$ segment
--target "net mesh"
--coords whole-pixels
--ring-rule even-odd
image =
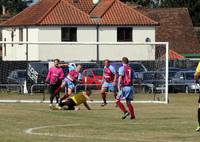
[[[1,68],[0,77],[1,83],[0,87],[2,96],[1,94],[0,100],[23,100],[23,99],[31,101],[31,100],[48,101],[48,96],[47,85],[44,84],[44,81],[50,66],[49,61],[53,59],[58,58],[64,62],[62,63],[69,63],[80,64],[83,66],[82,70],[82,74],[83,84],[78,85],[74,92],[82,90],[89,87],[92,91],[92,94],[97,102],[101,102],[101,98],[100,91],[102,83],[102,78],[98,78],[97,75],[102,77],[103,71],[103,60],[107,59],[111,60],[111,63],[115,68],[117,72],[122,63],[120,61],[124,56],[129,58],[129,64],[133,69],[137,77],[134,80],[135,95],[134,100],[137,102],[158,102],[165,103],[167,99],[168,91],[166,88],[166,66],[167,68],[166,59],[167,43],[154,44],[150,43],[127,43],[123,44],[115,43],[99,43],[77,44],[79,43],[73,44],[55,44],[49,45],[49,43],[42,44],[40,43],[36,43],[32,44],[29,44],[28,48],[29,48],[28,58],[24,58],[30,60],[35,56],[31,54],[32,47],[38,46],[41,54],[48,51],[48,55],[42,56],[40,60],[45,60],[44,62],[20,61],[2,61],[0,64]],[[114,101],[112,94],[112,92],[108,92],[108,101]],[[64,74],[67,75],[68,69],[63,67]],[[88,70],[88,68],[101,68],[96,70]],[[52,51],[56,49],[59,54],[59,56]],[[64,94],[65,89],[63,89],[62,94]],[[28,94],[22,95],[22,94],[28,92]],[[7,47],[11,46],[9,43]],[[97,63],[97,58],[99,60]],[[87,51],[89,52],[82,52]]]

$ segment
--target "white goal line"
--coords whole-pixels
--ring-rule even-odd
[[[49,101],[37,100],[0,100],[0,103],[46,103],[44,104],[49,103]],[[131,101],[134,103],[153,103],[162,104],[166,104],[166,101],[152,101],[154,100],[150,101],[151,100],[147,101]],[[88,103],[93,104],[99,104],[103,102],[98,100],[96,101],[87,101]],[[107,101],[107,103],[115,103],[115,101]],[[121,101],[124,103],[125,103],[125,101]]]

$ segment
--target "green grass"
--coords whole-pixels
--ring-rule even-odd
[[[136,115],[137,119],[133,120],[128,119],[122,120],[120,119],[122,114],[119,108],[115,108],[114,104],[110,104],[103,108],[98,105],[100,104],[90,104],[93,110],[89,111],[82,106],[80,112],[68,111],[49,111],[48,104],[43,104],[3,103],[0,104],[0,142],[53,142],[57,141],[62,142],[120,142],[128,141],[135,142],[199,142],[200,133],[195,132],[197,121],[196,115],[197,105],[197,101],[198,95],[192,94],[188,95],[182,94],[170,94],[170,104],[167,105],[163,104],[135,104]],[[42,95],[31,95],[33,96],[10,94],[0,94],[0,99],[38,99],[42,98]],[[30,128],[41,127],[43,126],[52,126],[31,131],[35,134],[28,134],[24,131]],[[142,98],[142,95],[138,96]],[[93,97],[97,99],[97,96]],[[54,126],[56,125],[62,125],[60,126]],[[112,99],[111,95],[109,98]]]

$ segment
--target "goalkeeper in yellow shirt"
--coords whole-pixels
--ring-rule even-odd
[[[92,93],[90,92],[92,91],[89,90],[80,92],[79,93],[72,96],[71,96],[64,101],[59,104],[60,106],[61,107],[66,109],[67,110],[74,110],[76,111],[80,109],[78,106],[82,104],[89,110],[91,110],[90,106],[88,105],[87,100],[90,101],[94,101],[88,96]],[[67,106],[67,108],[64,107]]]
[[[196,83],[199,83],[200,69],[200,62],[199,62],[194,75],[194,80],[195,78]],[[198,105],[199,103],[198,110],[198,125],[196,131],[199,132],[200,132],[200,97],[199,95]]]

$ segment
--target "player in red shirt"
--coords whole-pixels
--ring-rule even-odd
[[[124,116],[123,114],[122,119],[124,119],[128,116],[131,115],[130,119],[135,119],[134,107],[133,106],[131,103],[131,102],[133,99],[134,90],[133,87],[133,72],[132,68],[128,65],[128,61],[129,62],[127,57],[123,57],[122,60],[123,66],[119,68],[118,88],[119,91],[116,100],[116,102],[119,107],[124,113]],[[125,107],[121,101],[123,99],[127,100],[126,101],[127,106],[129,111],[127,111]]]
[[[103,84],[101,90],[101,95],[103,100],[103,104],[102,102],[101,106],[105,106],[107,104],[106,99],[106,92],[109,91],[113,92],[115,99],[117,94],[116,91],[116,79],[117,77],[115,69],[111,64],[110,66],[110,62],[107,58],[104,62],[105,67],[104,65],[103,76]]]

